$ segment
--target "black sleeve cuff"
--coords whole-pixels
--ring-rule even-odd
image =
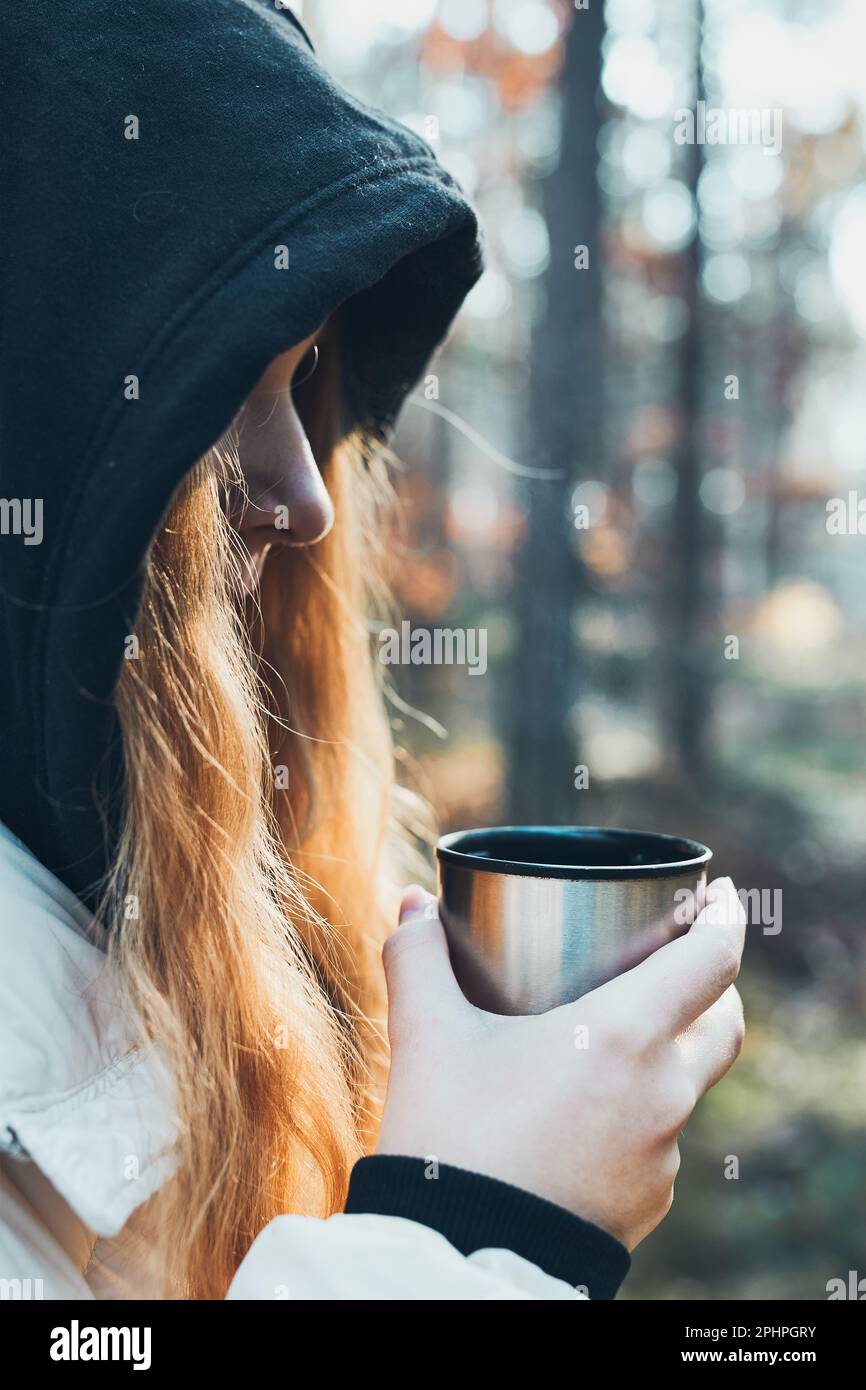
[[[422,1158],[379,1155],[359,1159],[352,1171],[345,1209],[346,1214],[371,1213],[405,1218],[437,1230],[464,1256],[485,1248],[506,1248],[532,1262],[547,1274],[587,1291],[592,1300],[613,1299],[629,1268],[631,1259],[625,1247],[608,1233],[554,1203],[498,1179],[441,1163],[435,1178],[427,1175],[430,1164]]]

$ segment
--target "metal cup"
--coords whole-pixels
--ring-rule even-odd
[[[571,1001],[640,962],[660,946],[685,932],[703,903],[710,849],[692,840],[648,832],[590,827],[520,826],[472,830],[447,835],[438,842],[440,909],[455,972],[468,999],[479,1007],[500,1014],[535,1014]]]

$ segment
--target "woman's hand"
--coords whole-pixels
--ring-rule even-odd
[[[392,1065],[377,1152],[432,1158],[507,1181],[555,1202],[604,1229],[632,1250],[663,1218],[670,1208],[679,1160],[677,1140],[699,1098],[725,1074],[740,1052],[744,1030],[742,1004],[734,986],[744,943],[745,915],[730,879],[718,879],[708,887],[706,905],[686,935],[666,945],[636,967],[567,1006],[533,1017],[501,1017],[478,1010],[465,1000],[454,977],[434,898],[414,886],[404,895],[400,926],[385,944]]]

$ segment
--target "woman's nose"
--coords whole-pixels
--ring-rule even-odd
[[[326,536],[334,524],[334,507],[289,393],[281,393],[268,403],[264,419],[258,401],[243,423],[239,440],[239,456],[249,500],[239,529],[251,552],[269,544],[312,545]]]
[[[277,529],[276,540],[295,545],[311,545],[323,539],[329,532],[334,524],[335,516],[333,504],[319,469],[306,441],[306,457],[300,466],[291,469],[291,475],[286,477],[285,498],[285,518],[287,525],[284,530]]]

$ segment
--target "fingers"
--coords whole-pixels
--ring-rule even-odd
[[[439,921],[436,898],[415,884],[404,893],[398,929],[385,941],[383,953],[389,1000],[389,1032],[394,1042],[426,1019],[432,1021],[440,1019],[444,1011],[467,1006],[453,974],[445,934]]]
[[[431,894],[421,886],[417,884],[411,884],[404,890],[402,895],[399,916],[401,925],[405,919],[424,914],[435,901]]]
[[[625,975],[602,988],[613,993],[627,990],[628,1012],[642,1031],[656,1037],[674,1037],[682,1033],[721,997],[736,979],[744,946],[746,916],[730,878],[715,880],[707,889],[706,904],[686,934],[664,946]]]
[[[744,1038],[745,1028],[742,1001],[736,989],[732,984],[704,1014],[693,1023],[677,1041],[684,1065],[695,1086],[696,1097],[702,1096],[724,1076],[739,1056]]]

